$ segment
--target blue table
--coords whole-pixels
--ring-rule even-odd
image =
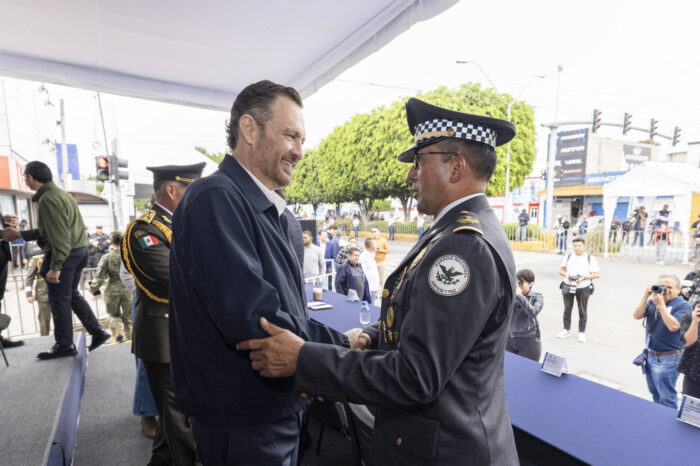
[[[360,310],[362,301],[350,302],[346,301],[346,296],[334,292],[329,290],[324,290],[322,301],[332,305],[334,308],[317,311],[309,310],[309,317],[322,323],[327,326],[339,331],[343,332],[357,327],[362,328],[366,326],[361,324],[359,318]],[[370,305],[370,310],[371,316],[370,323],[374,323],[378,321],[380,316],[380,308]],[[313,301],[312,296],[312,285],[306,284],[306,294],[309,302]]]
[[[522,357],[506,352],[505,363],[505,381],[506,395],[512,425],[581,460],[594,465],[635,465],[700,464],[700,429],[678,421],[674,410],[573,375],[563,375],[560,379],[540,371],[540,364]]]
[[[573,375],[564,375],[558,378],[540,371],[540,363],[506,352],[505,361],[505,387],[511,421],[514,427],[550,446],[584,462],[596,465],[685,465],[700,464],[700,429],[678,421],[674,410]],[[310,317],[330,327],[343,332],[355,327],[363,327],[359,321],[360,302],[347,302],[345,296],[324,290],[323,301],[333,305],[331,310],[309,311]],[[371,306],[371,323],[379,320],[379,308]],[[312,302],[311,285],[306,285],[307,298]]]

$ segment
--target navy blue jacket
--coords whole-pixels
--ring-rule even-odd
[[[194,419],[220,425],[253,425],[274,422],[302,409],[307,401],[293,391],[293,378],[263,379],[252,369],[248,353],[236,351],[235,346],[240,341],[267,336],[258,323],[261,316],[309,341],[348,346],[347,337],[310,319],[303,303],[303,279],[298,261],[286,235],[286,230],[275,207],[244,169],[232,156],[226,156],[218,171],[193,183],[187,190],[174,215],[170,262],[170,290],[169,321],[172,375],[177,407]]]
[[[346,262],[339,266],[336,273],[335,284],[337,292],[346,295],[351,288],[354,289],[354,281],[350,267],[349,262]],[[362,297],[357,296],[363,301],[371,302],[371,298],[368,281],[365,274],[364,283],[364,292]]]
[[[337,256],[339,249],[338,242],[333,239],[327,241],[324,256],[325,259],[331,259],[334,263]],[[327,262],[327,267],[332,267],[332,265]]]

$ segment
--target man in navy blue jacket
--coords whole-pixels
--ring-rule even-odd
[[[238,341],[266,336],[260,325],[261,317],[291,331],[305,340],[347,346],[356,341],[359,330],[346,336],[309,319],[304,303],[303,277],[298,260],[287,238],[286,202],[274,191],[290,183],[293,168],[303,156],[301,147],[305,137],[301,98],[295,90],[262,80],[241,91],[233,105],[228,131],[228,141],[232,153],[223,160],[217,172],[192,184],[175,211],[171,251],[170,332],[172,370],[178,408],[190,416],[198,455],[204,464],[262,464],[295,465],[302,411],[307,404],[306,396],[293,390],[293,378],[274,380],[261,378],[250,367],[247,352],[235,351]]]

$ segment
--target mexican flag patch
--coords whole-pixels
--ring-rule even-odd
[[[145,249],[149,247],[160,243],[156,236],[151,235],[147,235],[138,239],[139,244],[142,249]]]

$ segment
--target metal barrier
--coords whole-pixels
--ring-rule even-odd
[[[18,268],[14,269],[9,262],[8,279],[2,305],[3,312],[9,315],[13,319],[7,331],[7,336],[12,337],[39,334],[38,311],[37,302],[28,303],[24,289],[26,280],[26,270]],[[88,291],[87,283],[93,278],[96,269],[83,269],[79,290],[91,306],[98,320],[102,321],[108,319],[102,295],[94,296]],[[74,313],[72,317],[74,328],[81,328],[81,324]]]
[[[304,280],[305,283],[311,283],[315,284],[319,281],[322,285],[323,289],[330,289],[335,292],[335,285],[336,265],[335,260],[331,259],[325,259],[326,269],[328,269],[330,263],[331,272],[329,273],[317,275],[318,276],[306,277]],[[328,279],[330,276],[330,288],[329,285]]]

